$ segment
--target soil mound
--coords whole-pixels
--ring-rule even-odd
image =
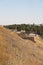
[[[20,37],[15,33],[12,32],[7,29],[3,28],[5,27],[0,26],[0,65],[43,65],[43,43],[42,45],[43,42],[39,43],[39,41],[37,42],[38,44],[35,43],[36,44],[32,44],[35,42],[30,41],[30,40],[27,42]],[[39,40],[39,38],[37,39]]]

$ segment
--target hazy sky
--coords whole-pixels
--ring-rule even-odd
[[[13,24],[26,23],[37,23],[35,24],[43,23],[43,0],[0,0],[0,25],[9,24]]]

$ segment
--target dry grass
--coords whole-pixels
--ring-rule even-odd
[[[39,37],[36,36],[35,39],[36,43],[29,40],[25,40],[20,37],[15,33],[12,32],[8,30],[3,27],[0,26],[0,65],[43,65],[43,40]]]

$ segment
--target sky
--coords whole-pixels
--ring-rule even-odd
[[[43,23],[43,0],[0,0],[0,25],[4,25],[13,24],[34,24],[32,23],[36,24],[40,24]]]

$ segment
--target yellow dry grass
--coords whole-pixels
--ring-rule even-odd
[[[24,40],[15,33],[12,32],[8,30],[3,27],[0,26],[0,65],[43,65],[43,40],[39,37],[36,36],[35,39],[36,43],[29,40]]]

